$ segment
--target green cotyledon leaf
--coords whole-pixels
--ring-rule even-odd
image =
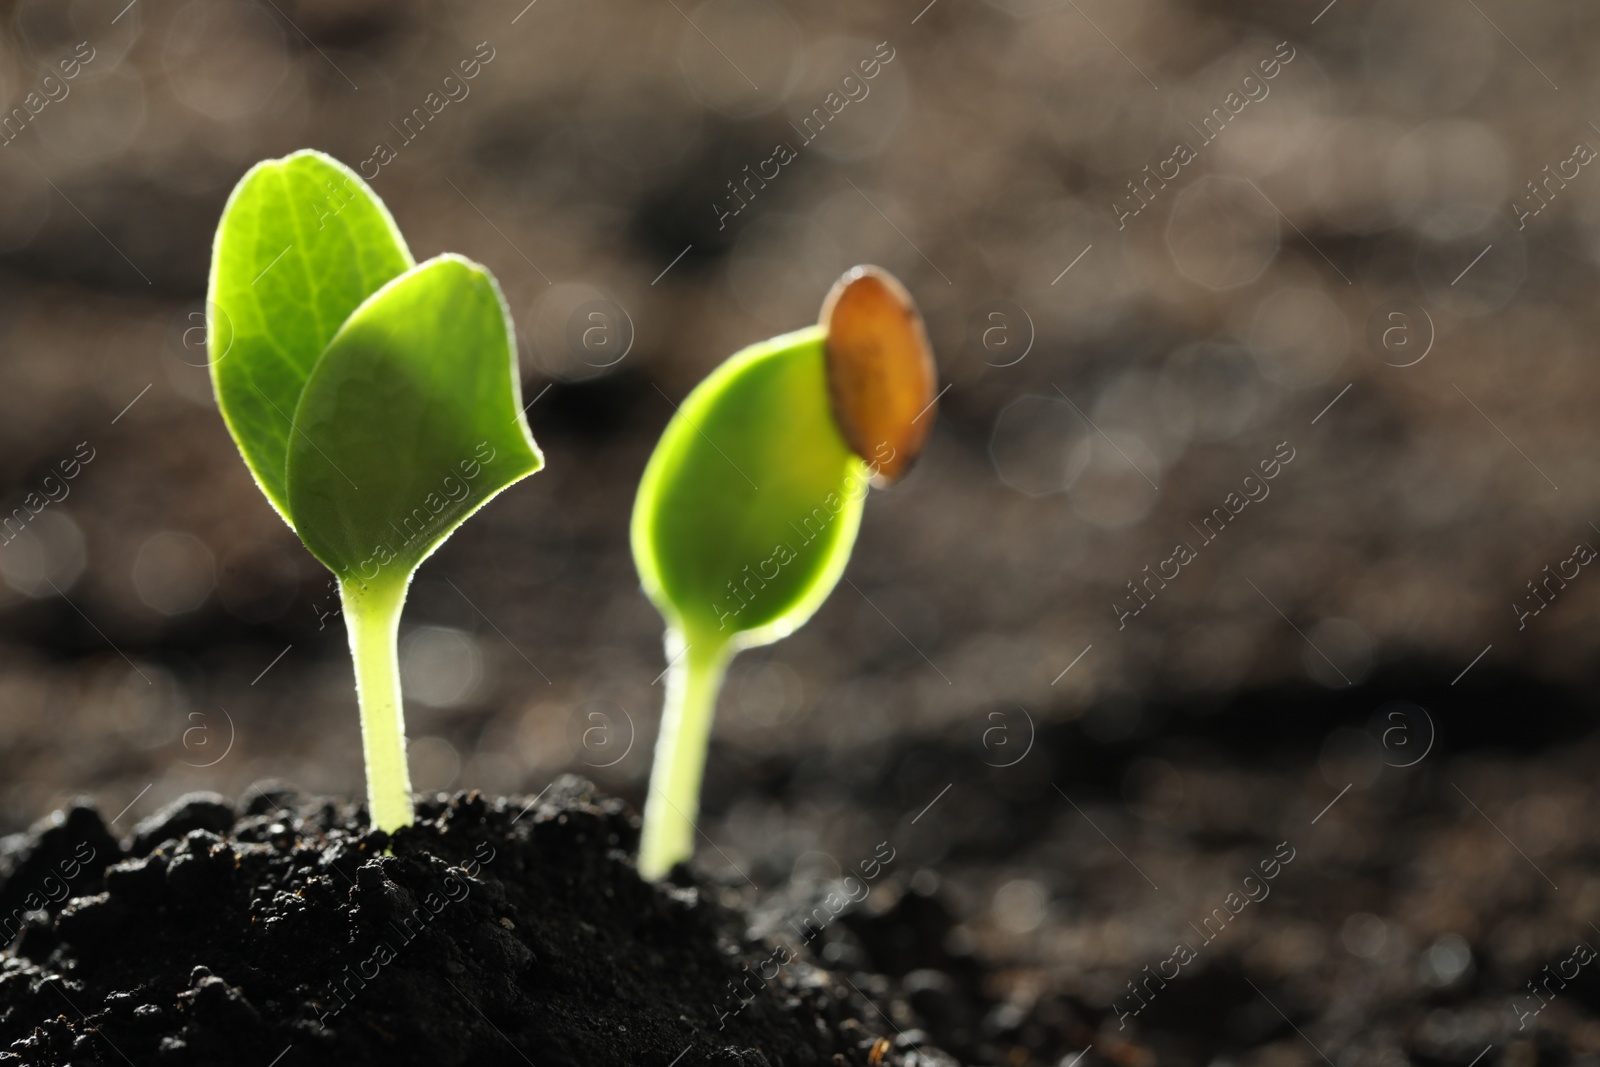
[[[287,486],[287,462],[294,417],[307,377],[349,315],[380,287],[413,266],[413,258],[388,211],[357,174],[323,153],[308,150],[258,164],[245,174],[229,198],[216,234],[208,293],[208,355],[212,380],[221,413],[251,472],[272,506],[296,529]]]
[[[403,588],[415,568],[465,519],[504,488],[541,468],[543,461],[523,415],[512,328],[500,289],[486,268],[449,253],[416,266],[374,293],[346,319],[307,379],[295,413],[295,431],[288,445],[288,508],[304,544],[347,585]]]
[[[634,558],[647,594],[690,645],[747,647],[780,639],[804,622],[821,605],[843,573],[858,531],[872,470],[846,446],[830,409],[823,327],[812,327],[756,344],[734,355],[691,392],[667,427],[645,470],[636,499],[631,531]]]

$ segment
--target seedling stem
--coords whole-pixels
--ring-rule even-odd
[[[353,577],[340,580],[340,590],[355,670],[372,826],[390,833],[414,821],[404,728],[397,647],[398,627],[406,595],[407,580],[386,580],[381,573],[377,579],[363,583]]]
[[[702,638],[686,645],[684,633],[675,628],[667,630],[666,644],[669,663],[662,719],[646,805],[639,863],[640,875],[652,881],[665,876],[674,864],[692,855],[700,792],[717,697],[734,648],[726,639]]]

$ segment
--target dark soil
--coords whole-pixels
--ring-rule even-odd
[[[645,884],[632,867],[638,820],[578,778],[554,784],[534,805],[463,795],[422,805],[416,825],[393,838],[366,829],[359,809],[270,791],[247,798],[238,810],[215,795],[196,794],[140,824],[130,842],[118,843],[92,808],[77,807],[2,843],[0,907],[21,933],[0,972],[0,1064],[535,1064],[543,1065],[850,1064],[919,1062],[887,1048],[904,1041],[846,981],[803,961],[766,967],[768,983],[748,977],[772,952],[744,941],[737,916],[716,902],[716,886]]]
[[[1092,723],[1042,725],[1027,756],[1001,766],[964,729],[852,754],[799,750],[761,763],[714,750],[699,867],[657,887],[640,882],[633,867],[637,815],[577,778],[561,778],[536,800],[462,795],[421,804],[418,824],[393,839],[365,829],[360,807],[259,789],[234,808],[215,795],[192,795],[116,840],[93,809],[78,806],[0,844],[0,922],[22,930],[0,968],[0,1064],[645,1064],[735,1064],[1286,1067],[1527,1067],[1596,1062],[1600,1047],[1600,818],[1591,692],[1554,690],[1490,673],[1460,694],[1413,673],[1350,691],[1268,690],[1198,715],[1192,704],[1147,708],[1138,733],[1108,742]],[[1405,693],[1434,706],[1395,738],[1389,701]]]
[[[826,932],[819,953],[832,966],[885,976],[871,993],[901,1029],[920,1028],[963,1064],[1257,1067],[1527,1066],[1600,1062],[1600,803],[1594,689],[1560,689],[1494,670],[1452,687],[1457,672],[1405,663],[1355,688],[1280,687],[1204,706],[1192,698],[1143,705],[1133,727],[1108,740],[1107,718],[1128,712],[1107,706],[1069,723],[1039,724],[1033,747],[1022,757],[1023,721],[1014,705],[1003,719],[983,707],[947,731],[849,751],[794,750],[781,759],[747,761],[725,747],[713,752],[706,832],[758,882],[781,884],[788,869],[812,863],[782,843],[799,839],[812,854],[857,857],[881,834],[899,849],[894,878]],[[991,731],[1004,720],[1016,745],[1000,749]]]

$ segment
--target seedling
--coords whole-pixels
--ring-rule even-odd
[[[737,651],[773,642],[791,633],[818,609],[842,576],[857,534],[868,484],[886,485],[902,476],[921,450],[934,419],[935,368],[920,317],[904,288],[885,271],[859,266],[842,277],[825,300],[819,325],[758,343],[733,355],[691,392],[667,426],[644,472],[632,515],[631,546],[644,589],[666,620],[667,688],[645,815],[638,870],[654,880],[691,855],[701,782],[715,704],[728,664]]]
[[[413,821],[396,643],[405,596],[416,568],[471,514],[508,486],[541,468],[544,462],[523,415],[512,328],[500,288],[486,268],[450,253],[417,265],[384,205],[354,172],[322,153],[304,151],[252,167],[232,193],[216,233],[209,287],[208,344],[211,380],[225,422],[261,491],[316,558],[336,575],[355,666],[371,822],[389,832]]]

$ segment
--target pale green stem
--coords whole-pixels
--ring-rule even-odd
[[[638,866],[640,875],[649,880],[662,879],[676,864],[692,857],[702,779],[717,698],[733,650],[722,640],[704,640],[686,645],[683,634],[669,629],[666,643],[670,666],[667,673],[666,696],[645,809]]]
[[[405,580],[362,583],[353,579],[340,581],[341,596],[355,669],[371,825],[388,833],[413,823],[413,810],[406,747],[397,649],[398,627],[408,584]]]

